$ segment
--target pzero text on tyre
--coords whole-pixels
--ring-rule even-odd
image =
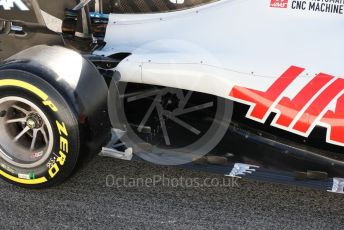
[[[104,143],[108,141],[110,129],[106,108],[107,86],[104,80],[93,65],[76,52],[60,47],[37,46],[21,52],[5,61],[0,67],[0,177],[14,184],[31,188],[42,188],[57,184],[63,181],[72,174],[77,164],[99,152]],[[60,66],[66,66],[68,71],[61,70]],[[45,57],[49,52],[49,59]]]

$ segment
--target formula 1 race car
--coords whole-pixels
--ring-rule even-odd
[[[0,0],[0,176],[13,184],[31,188],[41,188],[58,184],[67,178],[77,166],[97,153],[104,156],[127,160],[143,160],[162,165],[171,165],[208,171],[234,177],[240,177],[305,186],[344,194],[344,65],[340,64],[344,58],[343,1],[253,0],[63,0],[56,1],[38,0]]]

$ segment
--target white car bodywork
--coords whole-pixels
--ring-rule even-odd
[[[270,0],[224,0],[187,10],[166,13],[144,14],[111,14],[105,40],[108,44],[98,54],[108,56],[115,53],[126,52],[133,53],[116,68],[122,74],[122,81],[160,85],[202,92],[227,98],[233,85],[238,85],[264,91],[292,64],[306,69],[298,79],[290,86],[285,94],[291,97],[299,91],[316,73],[323,72],[337,76],[341,76],[344,72],[344,67],[341,63],[344,58],[344,31],[342,27],[344,23],[343,15],[319,12],[306,11],[291,9],[291,0],[287,9],[270,7]]]
[[[344,67],[341,63],[344,58],[344,31],[340,29],[344,23],[343,10],[333,12],[333,6],[339,7],[337,3],[327,3],[311,0],[306,1],[252,0],[224,0],[187,10],[170,13],[111,15],[105,39],[107,45],[98,54],[107,56],[122,52],[132,53],[129,57],[122,61],[115,69],[120,72],[122,81],[157,85],[201,92],[233,100],[251,106],[245,117],[264,124],[272,113],[277,114],[270,125],[307,138],[317,125],[327,128],[326,142],[344,147],[344,139],[342,127],[344,116],[339,108],[344,107],[344,81],[340,80],[344,71]],[[303,70],[284,87],[277,82],[290,77],[284,74],[292,69]],[[325,80],[327,76],[331,80],[317,88],[313,83]],[[276,122],[282,115],[288,117],[291,123]],[[280,91],[276,97],[261,95],[276,90]],[[291,105],[281,105],[282,98],[291,101]],[[261,113],[261,117],[253,115],[253,111]],[[317,3],[319,8],[312,7]],[[332,12],[324,12],[325,8]],[[235,90],[239,95],[232,94]]]

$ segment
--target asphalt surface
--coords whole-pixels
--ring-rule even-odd
[[[343,229],[344,221],[344,195],[334,194],[296,187],[251,181],[234,181],[226,186],[189,186],[193,183],[180,182],[172,183],[172,178],[198,178],[199,182],[203,182],[208,178],[215,178],[220,182],[224,178],[211,174],[169,167],[154,166],[143,162],[129,162],[97,157],[86,167],[81,170],[65,183],[57,187],[46,190],[28,190],[12,186],[0,180],[0,229],[45,229],[49,228],[64,229],[202,229]],[[164,179],[159,182],[163,175]]]

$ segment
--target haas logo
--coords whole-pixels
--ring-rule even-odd
[[[10,10],[16,6],[19,10],[24,11],[29,11],[29,10],[28,6],[24,4],[23,0],[0,0],[0,8],[1,6],[5,9],[3,10]]]
[[[307,83],[301,90],[297,92],[295,98],[290,98],[283,96],[284,92],[305,69],[293,66],[284,73],[265,91],[260,91],[239,86],[234,86],[229,95],[232,100],[251,106],[246,117],[261,123],[265,123],[271,113],[275,111],[276,115],[270,125],[305,137],[308,137],[313,130],[317,125],[327,128],[326,142],[336,145],[344,146],[344,79],[321,73],[316,76]],[[335,103],[336,107],[332,110],[329,109],[330,103]]]
[[[271,0],[270,7],[281,8],[287,8],[288,4],[288,0]]]

